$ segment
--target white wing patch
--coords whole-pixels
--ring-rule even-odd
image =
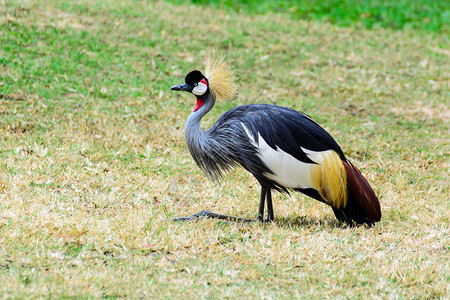
[[[311,175],[313,168],[317,167],[317,165],[309,163],[305,163],[300,161],[288,153],[277,147],[276,150],[269,146],[258,132],[258,139],[259,143],[256,142],[254,137],[242,122],[241,123],[252,144],[258,148],[260,158],[273,173],[274,174],[264,174],[267,178],[272,180],[283,186],[290,188],[302,188],[300,189],[314,188]],[[308,156],[312,160],[319,164],[322,164],[324,155],[328,154],[331,150],[320,152],[313,151],[300,147]]]

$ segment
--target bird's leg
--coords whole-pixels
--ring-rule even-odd
[[[271,189],[267,189],[266,192],[267,208],[268,212],[266,222],[272,222],[274,219],[273,207],[272,204]]]
[[[197,220],[201,218],[202,217],[209,218],[213,218],[217,219],[222,220],[237,222],[254,222],[255,220],[248,219],[244,218],[236,217],[225,215],[213,213],[208,211],[203,210],[199,212],[186,217],[175,218],[171,220],[174,221],[188,221]]]
[[[197,220],[203,217],[206,218],[215,218],[215,219],[231,221],[236,222],[254,222],[255,220],[225,215],[214,213],[207,211],[203,210],[199,212],[186,217],[181,217],[172,219],[172,221],[188,221]],[[265,204],[267,200],[267,207],[268,211],[267,218],[264,222],[269,222],[273,221],[274,217],[272,203],[271,190],[265,187],[261,187],[261,194],[260,199],[259,210],[258,214],[257,221],[263,221]]]
[[[264,213],[264,209],[266,196],[267,192],[267,188],[266,188],[262,186],[261,189],[261,194],[260,199],[259,210],[257,220],[259,221],[263,221]]]

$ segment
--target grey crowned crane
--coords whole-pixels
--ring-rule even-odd
[[[348,161],[340,147],[330,134],[308,116],[289,108],[265,104],[253,104],[238,106],[224,113],[209,130],[201,130],[200,121],[204,115],[210,111],[218,99],[230,99],[236,95],[237,88],[234,74],[229,64],[221,58],[210,57],[205,61],[205,75],[196,69],[185,76],[185,83],[171,87],[170,90],[190,92],[196,96],[197,102],[185,125],[185,139],[190,152],[197,165],[212,180],[219,181],[223,176],[223,172],[240,165],[252,174],[261,186],[261,195],[257,220],[263,220],[265,204],[268,212],[266,221],[274,220],[271,191],[275,190],[284,193],[295,190],[331,206],[337,219],[348,224],[372,224],[379,221],[381,217],[380,205],[377,197],[366,179],[352,163]],[[188,217],[178,218],[173,220],[193,220],[202,216],[221,219],[250,221],[247,219],[237,218],[205,211],[201,211]]]

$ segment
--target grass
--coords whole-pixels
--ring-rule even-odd
[[[257,15],[188,4],[176,5],[165,2],[103,1],[1,1],[0,24],[0,261],[0,295],[4,298],[132,297],[271,298],[449,298],[449,191],[448,172],[450,43],[446,33],[418,30],[400,31],[378,28],[340,27],[319,21],[292,20],[282,13]],[[234,170],[220,187],[208,182],[193,162],[184,143],[183,125],[195,102],[194,98],[167,90],[170,86],[182,82],[186,72],[201,67],[202,53],[211,46],[231,57],[239,73],[240,95],[234,102],[218,103],[202,124],[207,128],[227,109],[242,103],[275,103],[305,111],[332,133],[350,159],[362,169],[380,197],[384,219],[373,228],[346,228],[337,223],[328,207],[300,195],[274,195],[275,222],[271,224],[230,224],[207,220],[183,225],[165,221],[169,218],[191,214],[202,209],[252,218],[256,215],[259,191],[256,181],[244,171]]]
[[[439,32],[448,32],[450,23],[450,5],[447,1],[434,0],[430,1],[426,0],[416,0],[412,1],[408,0],[395,1],[385,0],[365,0],[361,1],[349,0],[335,0],[323,1],[319,0],[309,1],[296,0],[270,1],[262,1],[248,0],[242,1],[220,0],[191,0],[191,3],[207,5],[253,14],[258,14],[270,12],[277,13],[281,13],[294,19],[310,20],[310,19],[326,21],[341,26],[361,26],[369,28],[380,27],[395,29],[409,29]],[[170,0],[175,3],[183,3],[183,1],[177,0]]]

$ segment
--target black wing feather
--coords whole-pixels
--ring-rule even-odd
[[[314,151],[320,151],[333,150],[337,152],[341,158],[345,161],[345,157],[340,147],[330,134],[308,116],[299,112],[289,108],[266,104],[250,104],[236,107],[222,115],[216,124],[221,124],[221,119],[226,120],[235,119],[245,125],[254,137],[257,142],[258,132],[273,150],[279,148],[301,161],[307,163],[315,163],[302,151],[301,147]]]

